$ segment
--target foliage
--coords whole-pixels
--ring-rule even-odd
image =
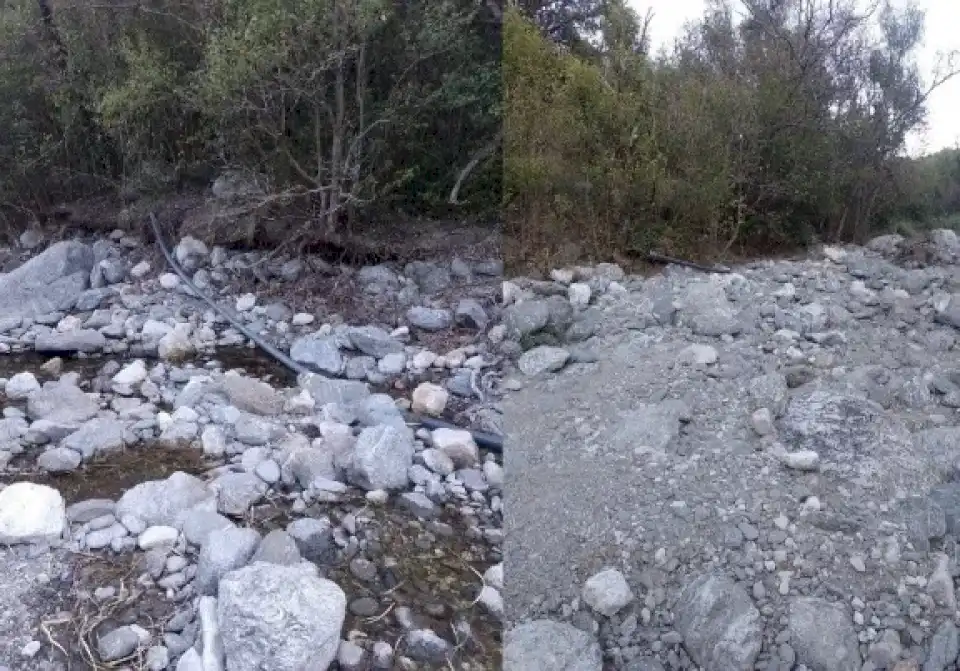
[[[537,13],[509,12],[505,20],[506,141],[505,190],[508,206],[509,249],[518,263],[563,253],[600,257],[655,248],[679,254],[720,257],[824,239],[860,239],[890,223],[908,199],[947,204],[949,197],[916,195],[919,187],[956,194],[958,175],[940,167],[925,176],[913,176],[914,165],[903,158],[907,136],[923,126],[928,92],[955,74],[949,69],[922,83],[913,57],[922,37],[923,15],[914,8],[869,10],[850,0],[745,0],[737,12],[730,2],[715,0],[668,52],[656,59],[647,52],[648,16],[642,19],[621,0],[604,3],[592,54],[557,45]]]
[[[500,126],[499,20],[491,9],[468,0],[440,0],[428,3],[379,0],[159,0],[116,6],[82,3],[49,5],[46,0],[9,0],[0,12],[0,120],[6,132],[0,138],[0,157],[12,169],[0,178],[0,202],[7,207],[41,206],[65,198],[80,197],[108,185],[129,184],[141,189],[174,186],[181,175],[199,166],[257,174],[269,187],[267,201],[300,202],[332,224],[346,212],[371,215],[386,208],[447,213],[446,200],[461,168],[495,136]],[[495,157],[482,161],[461,190],[457,213],[484,213],[500,200],[500,170]]]

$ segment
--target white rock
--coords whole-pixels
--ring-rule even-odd
[[[14,375],[7,382],[4,388],[4,392],[8,399],[13,400],[21,400],[25,399],[33,392],[38,390],[42,387],[32,372],[22,372]]]
[[[777,456],[785,466],[792,469],[804,471],[813,471],[818,469],[819,465],[819,454],[812,450],[799,450],[801,451],[790,452],[780,451]]]
[[[756,433],[761,436],[771,435],[774,431],[774,424],[771,411],[767,408],[760,408],[752,413],[751,418],[752,425]]]
[[[179,276],[173,273],[164,273],[159,278],[159,282],[161,287],[166,290],[173,290],[180,284],[180,280]]]
[[[83,323],[77,316],[69,315],[59,321],[56,327],[56,330],[61,333],[66,333],[77,330],[82,328]]]
[[[568,300],[576,309],[583,309],[587,307],[590,301],[592,292],[589,285],[584,283],[571,283],[568,288]]]
[[[845,259],[847,255],[846,251],[841,248],[832,246],[824,246],[823,253],[826,258],[835,263],[840,263]]]
[[[504,580],[504,576],[503,563],[501,562],[488,568],[483,575],[484,582],[489,585],[499,590],[503,590]]]
[[[257,300],[255,295],[251,293],[246,293],[238,298],[236,302],[236,310],[239,312],[246,312],[252,310],[256,304]]]
[[[414,355],[410,363],[411,369],[423,371],[434,365],[437,360],[437,356],[435,353],[428,350],[423,350]]]
[[[151,342],[156,341],[171,332],[172,328],[167,324],[157,320],[149,319],[144,322],[141,331],[141,337],[144,341]]]
[[[457,429],[440,428],[433,431],[431,435],[434,447],[446,453],[453,461],[457,468],[467,468],[475,465],[479,457],[479,451],[471,433],[468,431]]]
[[[284,411],[293,414],[309,414],[313,412],[316,405],[315,401],[307,389],[303,389],[300,393],[287,399],[284,405]]]
[[[296,313],[292,318],[291,323],[295,326],[303,326],[311,324],[315,321],[315,316],[311,314],[307,313]]]
[[[64,500],[57,490],[47,486],[26,482],[17,482],[0,491],[0,542],[9,544],[56,540],[63,534],[66,524],[66,517]]]
[[[504,604],[503,599],[499,591],[492,586],[486,585],[481,590],[478,600],[486,609],[490,614],[499,619],[502,619],[504,615]]]
[[[171,417],[174,422],[197,422],[199,418],[199,412],[188,406],[181,406],[175,410]]]
[[[226,453],[226,438],[221,428],[217,426],[212,425],[206,427],[201,434],[201,441],[203,452],[210,456],[219,457]]]
[[[141,279],[149,273],[151,268],[150,264],[146,261],[143,261],[131,267],[130,274],[134,279]]]
[[[144,361],[138,359],[127,365],[116,374],[112,379],[114,384],[123,385],[132,385],[139,384],[148,378],[148,372]]]
[[[607,617],[611,617],[631,602],[634,596],[622,573],[615,569],[609,568],[596,574],[587,580],[582,591],[582,597],[585,603],[595,611]]]
[[[366,493],[365,498],[368,502],[374,505],[385,505],[389,499],[389,492],[380,488],[379,490],[373,490]]]
[[[415,413],[421,413],[435,416],[439,416],[445,408],[449,398],[449,393],[441,386],[427,382],[422,382],[414,391],[412,395],[412,411]]]
[[[179,533],[177,529],[173,527],[157,525],[149,527],[138,536],[138,546],[145,551],[162,547],[171,547],[176,544]]]
[[[680,358],[683,363],[701,365],[711,365],[716,363],[718,359],[718,352],[713,346],[702,344],[692,344],[681,353]]]
[[[170,332],[159,339],[158,346],[158,353],[160,357],[166,359],[184,357],[190,354],[195,350],[189,336],[192,326],[188,323],[178,323]]]

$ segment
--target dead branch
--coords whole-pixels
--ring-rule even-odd
[[[502,127],[490,142],[476,152],[467,164],[460,172],[456,181],[448,197],[448,203],[452,205],[456,205],[460,204],[458,197],[460,189],[467,178],[484,160],[494,153],[497,147],[501,143],[503,136]]]

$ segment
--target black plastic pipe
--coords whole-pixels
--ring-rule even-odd
[[[269,355],[288,368],[299,375],[310,374],[319,374],[294,361],[287,355],[261,338],[228,312],[200,291],[182,268],[178,264],[164,242],[155,213],[149,212],[150,224],[158,246],[169,265],[187,286],[202,300],[228,321],[231,325],[243,334]],[[465,430],[470,433],[478,447],[497,453],[503,453],[503,438],[496,434],[465,429],[443,421],[406,412],[404,416],[408,423],[421,426],[431,430],[442,428]]]

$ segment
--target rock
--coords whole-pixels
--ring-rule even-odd
[[[334,463],[335,455],[334,450],[309,447],[293,449],[282,466],[281,471],[285,480],[297,482],[304,489],[309,488],[316,479],[337,480],[339,473]]]
[[[950,569],[950,557],[943,553],[936,553],[934,557],[936,561],[936,567],[927,581],[927,592],[937,605],[945,607],[951,611],[955,611],[957,607],[957,602],[952,573]]]
[[[173,253],[179,265],[185,270],[189,272],[195,270],[199,264],[209,253],[207,246],[205,243],[190,236],[184,236],[174,248]]]
[[[796,652],[798,662],[806,665],[813,671],[860,671],[862,663],[860,656],[857,636],[850,617],[842,606],[815,597],[793,597],[789,603],[788,628],[791,645]]]
[[[220,580],[217,612],[226,658],[226,668],[232,671],[260,671],[266,667],[274,671],[301,671],[305,669],[327,669],[336,657],[346,613],[346,595],[334,582],[320,578],[315,567],[306,563],[288,566],[259,562],[228,573]]]
[[[408,480],[407,471],[412,463],[414,451],[413,437],[409,429],[402,429],[391,426],[380,426],[365,429],[360,433],[355,447],[349,459],[348,477],[352,483],[367,490],[398,490],[406,487]]]
[[[47,486],[24,482],[17,482],[6,487],[0,493],[0,543],[11,544],[54,541],[60,538],[67,527],[66,513],[64,500],[57,490]]]
[[[454,320],[456,325],[462,328],[475,329],[481,331],[486,330],[490,320],[483,307],[477,299],[467,298],[463,298],[457,304],[454,316]]]
[[[680,298],[682,322],[688,323],[693,332],[698,335],[716,337],[724,335],[734,335],[742,331],[742,326],[720,283],[709,280],[708,281],[692,282],[685,287],[684,295]]]
[[[45,383],[40,391],[33,392],[28,399],[27,408],[27,416],[34,420],[44,419],[59,424],[79,424],[92,418],[99,412],[99,405],[97,401],[68,380]]]
[[[248,528],[227,527],[210,531],[198,557],[196,583],[199,594],[216,596],[220,579],[229,572],[244,567],[254,554],[260,541],[259,532]]]
[[[504,572],[503,562],[502,562],[489,568],[484,572],[483,577],[484,582],[498,590],[503,590]]]
[[[217,494],[218,511],[226,515],[241,516],[247,513],[250,508],[261,499],[266,492],[267,486],[255,473],[246,472],[242,473],[226,473],[211,481],[209,489]]]
[[[675,608],[677,631],[683,636],[683,645],[692,659],[706,671],[752,671],[762,645],[762,625],[759,613],[748,594],[739,584],[724,576],[713,574],[705,574],[691,582],[683,591]]]
[[[440,428],[431,432],[431,440],[434,447],[449,457],[455,468],[459,469],[472,467],[477,464],[479,457],[479,450],[470,431],[458,429]]]
[[[340,350],[340,346],[336,337],[314,333],[297,338],[290,347],[290,357],[295,361],[302,364],[312,370],[334,376],[339,375],[343,372],[345,365],[345,360]]]
[[[145,657],[145,667],[147,671],[165,671],[170,664],[170,650],[165,646],[159,646],[151,646],[147,651]]]
[[[333,403],[343,406],[352,406],[371,396],[370,388],[366,383],[357,381],[329,379],[317,374],[303,375],[299,381],[301,388],[307,391],[315,401],[317,408],[328,404]]]
[[[260,561],[268,563],[283,565],[291,565],[300,563],[303,559],[295,541],[285,530],[275,529],[265,536],[250,559],[250,564]]]
[[[779,452],[777,455],[781,462],[787,467],[795,470],[806,471],[816,471],[819,467],[820,460],[818,453],[812,450],[801,450],[793,452]]]
[[[235,307],[236,311],[241,313],[250,311],[256,306],[257,300],[256,296],[250,292],[242,295],[236,300]]]
[[[372,326],[356,327],[349,329],[348,334],[350,342],[354,348],[367,355],[379,359],[389,354],[403,352],[403,344],[393,338],[385,330]]]
[[[7,381],[4,387],[4,393],[8,399],[14,401],[26,399],[33,393],[40,390],[41,386],[32,372],[22,372],[14,375]]]
[[[923,671],[945,671],[953,665],[960,653],[960,634],[954,622],[947,620],[942,623],[933,636],[930,646],[930,652],[922,667]]]
[[[398,506],[415,516],[422,519],[430,519],[436,516],[437,510],[433,502],[425,495],[418,492],[405,492],[398,497]]]
[[[109,632],[98,639],[97,644],[97,651],[102,661],[111,662],[125,658],[133,654],[140,645],[140,636],[132,626],[123,626]]]
[[[0,315],[7,317],[34,317],[72,308],[83,291],[88,288],[90,274],[95,262],[93,250],[87,245],[72,241],[63,241],[52,244],[44,251],[9,273],[0,274]]]
[[[113,383],[117,385],[130,386],[139,384],[148,378],[148,372],[145,364],[143,360],[138,359],[124,366],[112,379]]]
[[[586,581],[582,591],[583,601],[595,611],[606,617],[611,617],[624,608],[633,600],[634,596],[622,573],[615,569],[610,568],[602,571],[594,575]]]
[[[57,447],[47,450],[37,458],[37,466],[41,469],[50,473],[65,473],[74,471],[79,468],[82,462],[82,458],[79,452],[65,447]]]
[[[107,344],[107,338],[98,331],[79,328],[70,331],[62,332],[51,332],[38,335],[34,342],[34,350],[39,353],[73,353],[77,352],[90,353],[102,350]]]
[[[867,486],[882,489],[893,489],[897,487],[915,487],[925,482],[936,484],[934,475],[926,461],[915,454],[913,437],[903,423],[884,413],[882,407],[875,402],[847,394],[840,394],[818,389],[792,398],[780,423],[780,439],[795,450],[808,450],[818,453],[821,462],[828,462],[840,477],[860,480]]]
[[[187,357],[195,351],[194,343],[190,339],[191,324],[187,323],[178,323],[174,328],[160,338],[157,344],[157,352],[160,357],[164,359],[173,360],[182,359]]]
[[[407,633],[406,638],[405,655],[411,659],[417,661],[437,664],[445,661],[452,649],[452,645],[433,631],[429,629],[413,629]]]
[[[336,551],[334,540],[333,528],[328,518],[300,518],[287,525],[286,532],[294,541],[302,557],[310,561],[324,563],[331,561],[335,555]]]
[[[182,472],[175,472],[165,480],[148,481],[126,491],[116,503],[116,516],[121,517],[128,514],[137,517],[149,526],[171,526],[179,529],[182,525],[184,513],[197,504],[212,497],[203,480]]]
[[[680,354],[680,361],[687,364],[704,366],[714,364],[718,361],[719,355],[716,349],[710,345],[698,344],[692,344]]]
[[[268,384],[256,379],[234,374],[227,374],[222,378],[221,385],[231,404],[243,411],[266,416],[274,416],[282,413],[284,401],[282,394]]]
[[[508,334],[511,339],[518,341],[545,328],[550,318],[550,309],[546,301],[534,300],[508,306],[503,312],[503,323]]]
[[[146,528],[139,536],[137,540],[138,547],[144,551],[149,551],[155,549],[164,548],[171,549],[175,545],[179,535],[179,531],[175,527],[157,525]]]
[[[366,653],[364,649],[358,645],[349,641],[341,641],[338,649],[337,658],[338,668],[344,671],[363,671],[365,668],[365,661]]]
[[[449,398],[449,394],[446,390],[439,386],[428,382],[423,382],[417,386],[412,395],[412,401],[411,408],[414,413],[419,413],[435,416],[441,415],[446,406]]]
[[[407,320],[414,326],[423,330],[430,331],[440,331],[450,327],[453,324],[454,316],[449,310],[415,306],[408,309],[406,316]]]
[[[201,443],[204,454],[213,457],[219,457],[225,454],[227,447],[226,438],[223,431],[220,427],[213,425],[206,426],[201,435]]]
[[[534,377],[549,372],[555,372],[563,368],[570,358],[570,352],[562,348],[550,346],[538,346],[524,353],[518,361],[518,367],[523,374],[529,377]]]
[[[568,624],[546,620],[536,620],[521,624],[507,631],[504,636],[503,659],[503,671],[602,671],[602,655],[600,647],[596,640],[587,633]]]
[[[65,437],[62,442],[62,446],[80,453],[85,459],[89,459],[98,454],[120,449],[124,446],[127,433],[127,428],[124,423],[116,420],[101,418],[94,418],[85,422],[74,432]]]
[[[174,273],[165,273],[160,275],[159,280],[160,287],[166,290],[172,290],[178,287],[180,283],[180,277]]]
[[[182,528],[183,535],[189,543],[202,547],[207,541],[211,533],[215,531],[235,527],[230,520],[216,512],[203,507],[204,503],[182,514],[183,523]]]

